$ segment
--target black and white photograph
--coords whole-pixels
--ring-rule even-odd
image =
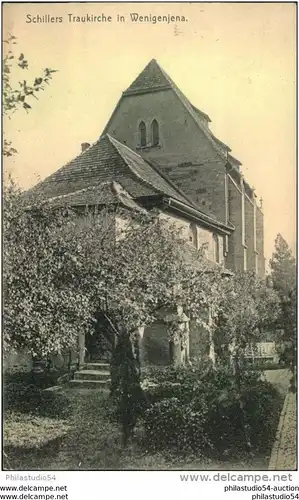
[[[143,2],[3,2],[2,7],[2,399],[2,474],[6,484],[19,484],[26,472],[76,471],[76,481],[86,471],[214,471],[212,477],[231,470],[236,478],[203,497],[239,498],[243,471],[264,471],[259,490],[247,482],[248,500],[298,499],[299,487],[287,472],[297,471],[297,375],[296,152],[297,4],[293,2]],[[50,499],[65,500],[84,498],[70,494],[62,479]],[[0,496],[0,498],[47,499],[43,496],[21,496]],[[181,473],[179,482],[188,482],[191,476]],[[174,500],[189,496],[185,495],[169,493]],[[287,478],[275,477],[277,470]]]

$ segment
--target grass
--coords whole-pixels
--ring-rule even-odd
[[[105,418],[104,413],[107,407],[107,395],[99,391],[77,391],[72,389],[59,392],[59,405],[63,397],[67,410],[68,418],[59,418],[58,411],[55,418],[49,418],[43,415],[43,408],[40,416],[33,413],[28,414],[14,411],[7,412],[4,421],[4,442],[6,458],[5,468],[24,470],[54,470],[103,469],[120,468],[120,461],[123,450],[121,446],[119,430]]]
[[[275,386],[280,393],[280,394],[284,396],[287,394],[290,383],[291,378],[291,374],[290,370],[286,369],[278,369],[276,370],[265,370],[264,373],[264,378],[269,382]]]
[[[39,417],[11,412],[5,416],[4,423],[4,468],[16,470],[33,470],[37,468],[37,464],[41,464],[40,470],[47,470],[47,465],[51,463],[52,457],[58,451],[63,440],[70,428],[67,422],[62,420],[56,420],[45,417]]]
[[[29,392],[21,397],[19,404],[14,404],[13,393],[7,398],[9,402],[5,412],[4,425],[4,468],[12,470],[151,470],[264,470],[268,468],[269,456],[264,456],[251,458],[247,456],[238,458],[224,457],[220,460],[210,460],[204,457],[195,455],[179,456],[169,452],[155,453],[145,450],[141,443],[141,433],[137,426],[134,438],[127,448],[122,447],[120,429],[106,417],[109,406],[108,393],[92,390],[60,388],[48,390],[41,393]],[[285,370],[265,371],[265,378],[278,388],[282,394],[286,394],[289,382],[289,373]],[[27,404],[31,396],[34,405]]]
[[[200,456],[191,455],[185,456],[179,456],[169,453],[154,453],[145,451],[140,444],[140,430],[136,428],[135,437],[127,448],[123,448],[121,441],[121,433],[117,425],[110,422],[105,415],[108,408],[108,394],[100,391],[67,389],[60,391],[58,400],[61,406],[62,396],[68,411],[63,414],[68,414],[68,418],[59,418],[59,412],[52,418],[36,415],[23,414],[19,412],[8,412],[5,417],[4,424],[4,440],[6,457],[4,467],[13,470],[141,470],[247,470],[251,469],[260,470],[267,469],[269,457],[249,458],[232,459],[228,457],[222,460],[212,461]]]

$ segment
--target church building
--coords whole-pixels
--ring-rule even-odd
[[[74,200],[80,197],[82,204],[91,205],[95,202],[94,191],[96,186],[99,196],[99,186],[104,183],[115,182],[137,203],[145,208],[159,207],[183,227],[187,239],[197,248],[205,243],[208,258],[230,270],[253,271],[262,278],[265,273],[263,212],[255,193],[242,174],[240,161],[233,157],[230,148],[215,136],[210,129],[211,118],[190,102],[154,58],[122,94],[98,141],[92,145],[83,142],[81,154],[33,188],[47,198],[62,196]],[[84,188],[84,193],[78,194]]]
[[[230,148],[214,136],[210,128],[210,117],[191,104],[154,58],[122,94],[103,132],[94,144],[83,143],[79,155],[34,187],[33,191],[57,205],[66,203],[79,209],[105,206],[109,203],[130,210],[145,211],[155,207],[162,218],[180,227],[188,245],[195,251],[205,247],[205,257],[211,266],[221,266],[223,272],[229,274],[235,270],[254,272],[262,278],[265,272],[263,222],[262,207],[258,205],[255,193],[242,175],[240,162],[232,156]],[[148,328],[141,329],[144,363],[155,364],[167,364],[169,353],[167,323],[164,317]],[[180,351],[181,360],[202,355],[202,332],[179,308],[174,314],[179,315],[181,326],[189,332],[189,344]],[[89,352],[85,337],[80,339],[80,365],[97,359],[97,352]],[[115,216],[116,229],[123,222]]]
[[[221,253],[226,267],[232,270],[253,270],[262,278],[265,272],[263,215],[262,207],[258,205],[255,192],[245,179],[241,171],[241,162],[232,156],[230,147],[214,136],[210,128],[211,118],[193,105],[154,59],[153,59],[122,94],[103,132],[107,133],[139,154],[162,172],[193,201],[199,209],[220,222],[230,229],[230,234],[226,235]]]

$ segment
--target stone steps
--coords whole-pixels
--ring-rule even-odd
[[[85,370],[91,370],[106,371],[110,371],[110,367],[109,363],[101,362],[94,362],[89,363],[85,363],[82,368]]]
[[[93,363],[85,363],[82,368],[74,373],[74,379],[70,381],[70,387],[85,388],[108,389],[110,385],[110,367],[108,363],[100,362]]]
[[[101,371],[97,370],[83,369],[85,370],[80,370],[75,372],[74,377],[74,379],[79,380],[77,379],[92,380],[109,380],[110,378],[110,371]]]
[[[90,388],[104,390],[104,389],[108,390],[110,385],[110,380],[91,380],[81,379],[83,380],[78,379],[74,379],[70,381],[70,387],[85,388]]]

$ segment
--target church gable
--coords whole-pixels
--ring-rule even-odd
[[[123,96],[105,131],[119,141],[142,154],[154,157],[158,155],[170,155],[175,158],[184,160],[186,146],[190,152],[193,145],[193,156],[198,156],[199,135],[203,135],[194,122],[187,111],[171,88],[153,92]],[[158,129],[158,140],[154,140],[157,135],[153,133],[153,123],[156,123],[156,129]]]
[[[154,58],[144,69],[127,89],[123,92],[122,96],[104,130],[103,133],[113,133],[113,127],[119,118],[120,112],[120,107],[124,112],[126,98],[134,96],[133,103],[138,106],[138,96],[147,95],[143,102],[146,111],[153,111],[151,95],[154,94],[154,98],[161,104],[161,96],[157,95],[163,93],[163,99],[169,100],[169,95],[166,97],[165,91],[172,91],[172,96],[177,97],[172,104],[180,107],[180,114],[184,114],[184,124],[189,118],[191,120],[211,144],[215,151],[222,155],[226,159],[228,154],[231,150],[228,146],[214,136],[209,129],[209,124],[211,121],[208,115],[193,105],[181,91],[166,72],[161,68]],[[152,146],[154,142],[147,140],[147,146]],[[167,123],[169,117],[166,116],[163,121]],[[144,119],[140,116],[141,123],[144,125]],[[126,113],[126,121],[130,116]],[[139,141],[143,147],[144,141]],[[132,101],[127,100],[127,104]],[[158,145],[157,141],[154,145]]]
[[[162,69],[157,63],[155,59],[152,59],[144,69],[137,77],[123,94],[124,95],[128,95],[161,89],[162,88],[171,88],[169,78]]]
[[[203,210],[222,221],[226,222],[225,190],[224,186],[225,182],[226,168],[228,161],[239,174],[240,162],[229,154],[232,149],[213,135],[209,127],[210,117],[192,104],[155,60],[153,59],[123,93],[104,131],[137,152],[146,159],[156,165],[190,198]]]
[[[223,183],[219,185],[219,178],[224,178],[226,161],[215,148],[195,121],[172,88],[167,88],[153,92],[133,94],[123,96],[106,129],[110,135],[156,165],[188,196],[205,211],[217,217],[221,217],[225,212]],[[211,185],[217,197],[219,192],[219,201],[220,207],[215,211],[216,205],[211,203],[211,198],[206,199],[204,192],[210,192]]]

